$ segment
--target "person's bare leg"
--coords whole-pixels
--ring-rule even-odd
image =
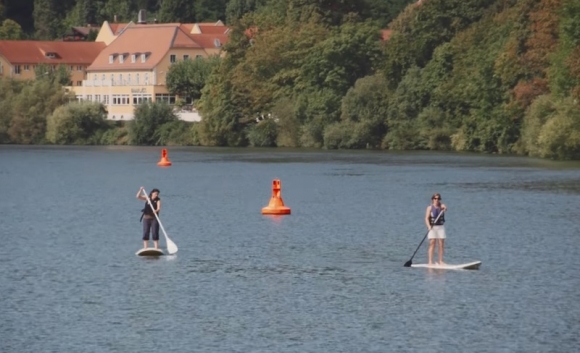
[[[144,240],[143,243],[143,247],[145,250],[148,246],[148,241]]]
[[[433,264],[433,259],[435,244],[436,239],[429,239],[428,258],[428,264],[431,265]]]
[[[438,239],[438,254],[439,264],[441,265],[445,265],[444,260],[443,262],[444,250],[444,245],[445,239]]]
[[[159,242],[158,240],[154,240],[154,248],[157,249],[159,248]]]

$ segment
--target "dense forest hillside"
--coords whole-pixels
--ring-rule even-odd
[[[422,149],[473,151],[492,153],[517,153],[556,159],[580,159],[580,0],[568,0],[239,0],[5,0],[1,17],[13,20],[21,26],[24,38],[57,39],[68,26],[102,22],[116,15],[119,21],[135,20],[139,8],[147,9],[149,17],[165,22],[210,22],[220,19],[232,27],[226,56],[211,66],[195,104],[203,116],[202,123],[192,125],[187,137],[176,138],[167,126],[158,126],[164,137],[148,143],[198,144],[216,146],[276,146],[342,148]],[[17,137],[10,137],[0,128],[0,139],[21,144]],[[0,34],[9,33],[4,20]],[[7,117],[3,124],[11,124]]]

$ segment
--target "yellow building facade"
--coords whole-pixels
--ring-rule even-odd
[[[86,70],[105,47],[104,43],[90,42],[34,41],[15,41],[11,40],[7,41],[2,40],[0,43],[0,78],[9,78],[23,80],[36,79],[35,70],[38,65],[46,65],[49,70],[55,70],[61,65],[65,67],[69,73],[72,86],[82,86],[82,82],[86,79]]]
[[[125,26],[122,32],[104,49],[87,69],[87,76],[80,86],[71,87],[78,100],[101,102],[107,108],[109,120],[133,120],[135,107],[143,102],[155,102],[164,101],[170,104],[176,104],[176,97],[169,94],[166,85],[166,76],[172,64],[184,60],[188,60],[222,54],[221,48],[228,38],[226,26],[219,22],[215,24],[133,24]],[[177,115],[182,119],[188,121],[200,121],[200,117],[190,104],[178,109],[176,108]],[[204,33],[204,27],[210,28]],[[107,30],[105,24],[101,29]]]

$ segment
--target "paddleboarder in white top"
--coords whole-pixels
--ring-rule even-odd
[[[433,257],[436,244],[438,245],[438,265],[444,265],[443,259],[444,253],[444,244],[446,236],[444,225],[445,221],[444,214],[447,210],[446,205],[442,203],[441,195],[439,193],[435,193],[432,197],[432,203],[427,207],[425,217],[425,222],[428,229],[429,248],[428,249],[428,264],[433,266]]]

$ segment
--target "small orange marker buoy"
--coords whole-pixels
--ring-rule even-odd
[[[285,215],[291,213],[291,209],[285,206],[281,196],[281,183],[279,179],[273,180],[272,192],[272,196],[269,202],[269,205],[263,208],[262,209],[262,214],[273,215]]]
[[[169,160],[167,156],[167,151],[166,149],[162,149],[162,154],[161,160],[156,164],[159,166],[165,167],[167,166],[171,166],[172,164]]]

